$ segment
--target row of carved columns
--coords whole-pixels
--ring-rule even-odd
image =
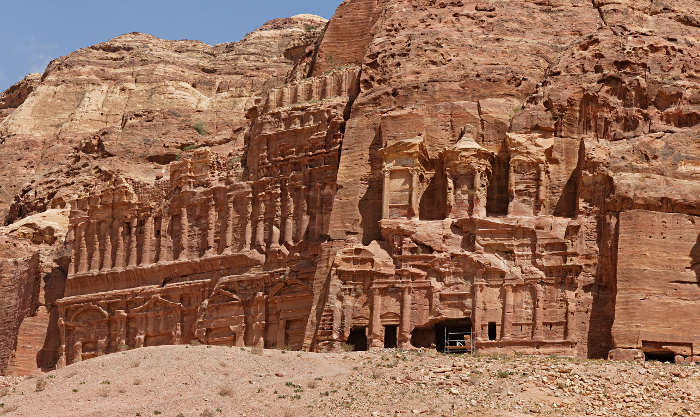
[[[534,295],[532,316],[533,314],[531,340],[536,341],[544,341],[544,335],[543,325],[545,305],[544,286],[539,283],[529,284],[533,289]],[[501,330],[501,340],[510,340],[513,336],[514,296],[514,290],[518,286],[506,284],[502,287],[504,292],[503,296]],[[477,341],[488,340],[482,333],[483,299],[483,292],[486,282],[475,282],[472,287],[472,295],[473,299],[472,308],[472,323],[476,339]],[[566,291],[566,317],[565,340],[574,340],[574,334],[573,327],[574,325],[574,315],[576,310],[575,301],[575,296],[573,291]]]
[[[253,247],[259,249],[265,249],[268,244],[273,247],[284,245],[293,245],[301,241],[318,239],[327,234],[334,195],[334,187],[330,184],[315,183],[311,188],[300,184],[289,184],[283,187],[278,184],[267,190],[256,194],[254,219],[255,239]]]
[[[370,324],[368,346],[372,348],[380,348],[384,347],[383,342],[384,338],[382,328],[383,325],[381,317],[382,311],[382,302],[383,292],[388,288],[384,286],[371,286],[372,294],[372,302]],[[411,334],[411,318],[412,288],[410,282],[402,282],[399,286],[402,292],[401,303],[400,320],[398,332],[398,348],[410,348]]]

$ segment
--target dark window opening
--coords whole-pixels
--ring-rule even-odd
[[[161,237],[161,230],[157,230],[156,232],[156,236],[157,238]]]
[[[490,341],[496,340],[497,334],[497,327],[495,322],[489,322],[488,325],[488,336]]]
[[[384,348],[396,348],[398,343],[397,337],[398,325],[386,325],[385,327]]]
[[[354,351],[367,351],[367,344],[366,327],[353,327],[351,330],[347,340],[347,344],[354,346]]]
[[[501,146],[501,150],[495,159],[492,168],[492,173],[487,191],[487,200],[486,204],[487,216],[503,216],[507,215],[510,198],[508,190],[510,168],[508,152],[504,141]]]
[[[549,327],[549,329],[552,330],[552,325],[550,322]]]
[[[645,360],[647,361],[656,360],[654,361],[664,362],[675,363],[675,353],[668,351],[656,351],[652,352],[645,352]]]

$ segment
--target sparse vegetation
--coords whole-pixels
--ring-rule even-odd
[[[199,346],[203,344],[199,341],[200,340],[195,339],[194,339],[190,341],[190,345],[193,346]]]
[[[195,130],[201,136],[206,136],[210,134],[207,131],[203,122],[199,121],[199,122],[195,124],[192,126]]]
[[[118,351],[121,352],[127,351],[129,348],[130,347],[126,344],[119,344],[117,348]]]
[[[200,417],[213,417],[214,415],[214,411],[211,409],[206,409],[201,412],[203,413],[200,413]]]
[[[250,353],[254,355],[262,356],[264,352],[265,351],[261,348],[257,347],[253,347],[252,349],[251,347]]]
[[[47,384],[47,381],[44,379],[38,379],[36,382],[36,391],[38,392],[42,391],[46,388]]]
[[[352,344],[349,344],[347,343],[342,345],[342,348],[344,352],[352,352],[355,348],[356,347]]]
[[[199,145],[195,144],[187,146],[184,149],[183,147],[183,151],[189,151],[197,149]]]
[[[307,33],[308,32],[315,30],[317,27],[308,23],[304,25],[304,28]]]

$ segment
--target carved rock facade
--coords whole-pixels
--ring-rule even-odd
[[[96,188],[72,201],[66,247],[71,249],[64,296],[58,300],[59,366],[127,348],[199,341],[203,343],[337,352],[347,343],[358,349],[432,347],[442,350],[564,355],[587,357],[682,359],[700,354],[700,286],[698,279],[698,168],[700,31],[693,1],[678,0],[662,9],[638,0],[601,5],[572,1],[542,3],[523,1],[476,3],[463,1],[346,0],[312,47],[292,49],[296,66],[288,71],[287,85],[270,89],[246,109],[247,127],[240,141],[199,148],[168,164],[161,175],[147,181],[124,174],[105,175]],[[86,157],[96,165],[113,157],[102,134],[84,139],[74,153],[75,165]]]

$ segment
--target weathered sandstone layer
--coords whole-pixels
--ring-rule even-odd
[[[700,139],[700,9],[694,0],[593,2],[578,1],[346,0],[327,24],[308,16],[270,22],[237,44],[213,47],[191,42],[167,42],[143,35],[127,35],[54,61],[25,102],[0,125],[6,146],[51,138],[51,152],[64,159],[41,162],[43,175],[25,169],[19,174],[36,180],[15,195],[6,223],[49,209],[71,209],[61,258],[65,266],[65,293],[57,302],[57,366],[128,348],[190,342],[327,351],[352,343],[356,349],[434,347],[440,350],[572,355],[583,357],[655,357],[681,361],[700,354],[700,279],[698,275]],[[72,105],[65,104],[76,87],[94,84]],[[66,98],[52,111],[47,100],[51,94]]]

